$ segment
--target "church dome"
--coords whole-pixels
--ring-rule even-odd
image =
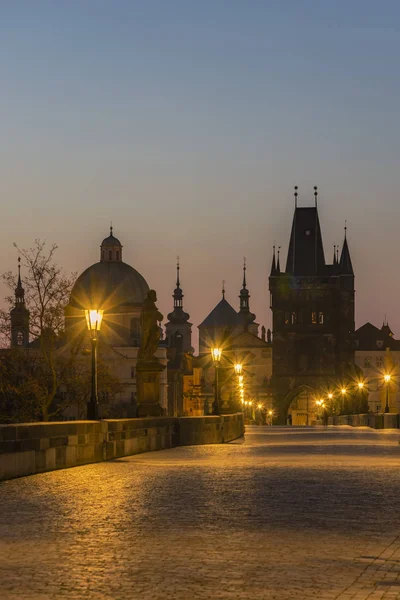
[[[100,262],[94,264],[84,271],[78,278],[74,285],[71,293],[70,304],[78,308],[84,309],[93,306],[97,308],[102,308],[107,311],[119,305],[142,305],[146,297],[149,290],[149,286],[141,274],[128,264],[121,262]]]
[[[122,261],[122,246],[119,240],[113,236],[112,227],[110,227],[110,236],[104,239],[101,245],[100,262],[93,264],[80,275],[73,286],[70,298],[70,307],[85,309],[89,307],[101,308],[108,312],[118,306],[127,305],[136,305],[141,306],[146,298],[149,290],[149,286],[141,274],[132,267]]]
[[[102,246],[122,246],[120,241],[111,233],[110,234],[110,235],[102,241],[101,247]]]

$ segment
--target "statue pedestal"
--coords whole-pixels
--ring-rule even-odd
[[[137,400],[138,404],[137,411],[137,417],[158,416],[163,416],[165,411],[160,404],[160,375],[166,366],[159,363],[155,360],[151,361],[139,361],[136,366]]]

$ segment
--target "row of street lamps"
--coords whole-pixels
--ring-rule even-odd
[[[222,349],[219,347],[213,347],[211,350],[211,354],[215,369],[214,392],[214,414],[220,414],[219,395],[219,367],[222,355]],[[239,396],[242,407],[243,413],[246,414],[247,409],[252,410],[253,402],[250,400],[245,400],[245,391],[244,387],[245,385],[243,371],[243,365],[237,361],[233,366],[237,379],[237,385],[239,392]],[[260,402],[257,406],[261,416],[264,407]],[[273,411],[269,409],[268,414],[272,425]]]
[[[383,377],[384,382],[386,385],[386,392],[385,413],[389,413],[389,387],[392,377],[389,373],[385,373]],[[356,384],[356,389],[361,392],[365,389],[366,385],[364,381],[358,381]],[[340,392],[343,401],[349,391],[346,387],[341,387]],[[321,399],[316,400],[316,405],[322,408],[325,408],[325,403],[324,398],[319,398]],[[334,393],[328,392],[326,396],[328,400],[332,403],[334,398]]]

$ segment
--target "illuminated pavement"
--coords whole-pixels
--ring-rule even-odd
[[[120,460],[28,477],[0,484],[0,596],[2,600],[33,598],[114,599],[240,599],[379,599],[400,598],[400,434],[359,429],[297,429],[249,427],[246,440],[221,446],[189,447],[145,454]]]

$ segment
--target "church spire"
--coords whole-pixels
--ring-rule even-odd
[[[272,263],[271,267],[270,276],[272,276],[276,275],[276,270],[277,272],[276,266],[275,245],[273,247],[273,254]]]
[[[15,304],[25,304],[25,293],[24,289],[22,285],[21,276],[21,259],[19,256],[18,261],[18,275],[17,286],[15,289]]]
[[[347,222],[346,220],[344,230],[344,241],[340,258],[339,264],[340,270],[342,274],[349,275],[354,275],[348,244],[347,239]]]
[[[281,246],[278,246],[277,261],[277,265],[276,270],[277,268],[277,273],[280,274],[280,250]]]
[[[18,261],[18,274],[17,285],[15,289],[15,307],[10,311],[11,325],[11,347],[21,346],[26,348],[29,344],[29,311],[26,307],[25,302],[25,293],[21,279],[21,260],[19,256]]]
[[[247,288],[246,277],[246,268],[247,270],[246,262],[246,258],[244,258],[243,267],[243,279],[242,288],[239,295],[240,303],[239,313],[239,317],[244,325],[245,330],[249,329],[248,328],[249,324],[253,323],[255,319],[255,315],[250,312],[249,302],[250,296],[249,292]]]
[[[191,329],[192,325],[189,321],[190,315],[183,310],[183,299],[184,295],[180,283],[180,264],[179,257],[177,257],[176,270],[176,287],[173,294],[173,311],[168,314],[168,321],[165,326],[166,330],[166,335],[168,346],[172,347],[176,345],[177,339],[182,340],[182,348],[184,352],[193,352],[193,349],[191,345]]]

